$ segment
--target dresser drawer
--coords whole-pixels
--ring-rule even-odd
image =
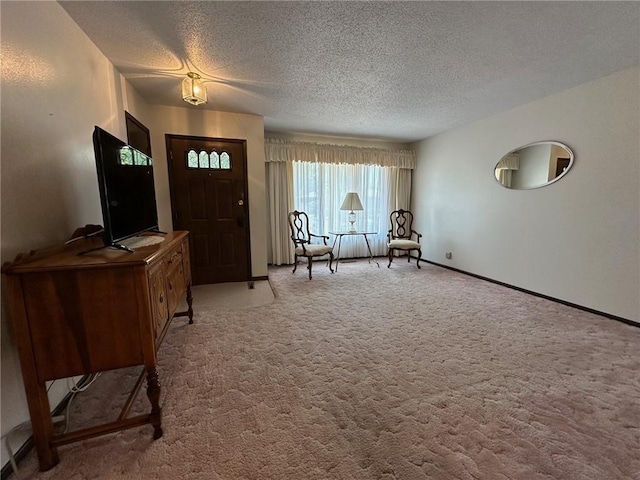
[[[168,302],[166,290],[166,279],[163,266],[160,262],[157,266],[150,270],[149,275],[149,282],[151,301],[154,338],[158,340],[168,320]]]
[[[181,264],[183,256],[182,251],[182,242],[176,246],[164,256],[163,261],[165,267],[165,271],[169,272],[172,269],[178,264]]]
[[[167,278],[166,276],[167,286],[166,290],[167,294],[167,306],[169,310],[169,314],[173,315],[180,299],[184,293],[186,285],[183,264],[182,262],[174,264],[172,269],[167,272]]]

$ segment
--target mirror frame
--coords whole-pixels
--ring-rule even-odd
[[[551,185],[566,175],[572,167],[575,160],[575,156],[572,150],[565,144],[561,142],[550,140],[546,141],[539,141],[527,144],[516,148],[503,155],[498,161],[494,167],[493,178],[500,186],[509,190],[531,190]],[[504,185],[497,179],[495,173],[496,167],[504,157],[526,148],[544,144],[549,144],[561,147],[568,152],[570,158],[569,163],[563,172],[552,180],[540,185],[530,187],[518,188],[511,188]]]

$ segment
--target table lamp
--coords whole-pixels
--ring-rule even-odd
[[[354,212],[355,210],[362,211],[363,207],[359,198],[358,194],[355,192],[348,192],[340,208],[340,210],[350,211],[348,216],[350,225],[349,232],[356,232],[355,224],[356,216]]]

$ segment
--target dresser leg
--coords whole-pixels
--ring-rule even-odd
[[[29,405],[32,423],[32,430],[39,463],[39,467],[41,471],[49,470],[59,463],[59,458],[57,448],[51,446],[50,442],[53,437],[53,424],[49,408],[48,397],[45,384],[34,384],[33,391],[27,391],[27,398]]]
[[[161,423],[161,409],[159,404],[160,394],[160,386],[158,378],[159,376],[155,367],[147,368],[147,395],[150,401],[152,407],[150,415],[150,420],[154,430],[153,438],[156,439],[160,438],[163,434]]]
[[[191,284],[189,284],[188,286],[187,284],[186,295],[186,299],[188,307],[188,312],[187,310],[189,320],[189,324],[193,324],[193,313],[192,302],[193,298],[192,297]]]

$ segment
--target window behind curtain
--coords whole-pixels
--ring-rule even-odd
[[[329,244],[333,244],[335,237],[328,232],[349,231],[348,212],[339,210],[347,192],[357,192],[361,200],[364,210],[356,212],[356,227],[357,231],[378,232],[369,237],[373,255],[386,255],[387,251],[388,210],[390,202],[391,168],[369,165],[335,164],[300,162],[293,162],[294,206],[296,210],[304,211],[309,215],[311,232],[318,235],[330,235]],[[367,257],[368,253],[364,239],[360,235],[343,237],[340,257]]]

